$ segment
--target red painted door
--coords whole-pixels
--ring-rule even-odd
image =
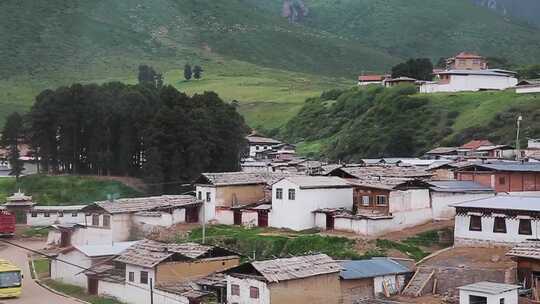
[[[88,281],[88,293],[91,295],[97,295],[98,293],[98,280],[94,278],[90,278],[89,276]]]

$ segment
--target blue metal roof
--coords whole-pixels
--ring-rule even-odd
[[[501,171],[524,172],[540,172],[540,163],[530,162],[523,162],[525,163],[517,162],[492,162],[488,163],[476,163],[466,167],[461,171],[466,171],[468,168],[473,167],[482,168],[490,170]]]
[[[340,277],[345,280],[369,278],[387,275],[408,273],[413,271],[391,259],[387,258],[373,258],[369,260],[364,260],[344,261],[340,263],[343,269],[340,273]]]

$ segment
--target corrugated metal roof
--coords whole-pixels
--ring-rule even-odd
[[[518,172],[540,172],[540,163],[530,162],[493,162],[489,163],[476,163],[467,167],[463,168],[463,170],[474,167],[480,168],[497,171]]]
[[[264,137],[260,136],[247,136],[246,138],[249,144],[281,144],[281,141],[271,138]]]
[[[341,271],[341,266],[335,261],[325,254],[318,254],[316,255],[302,256],[264,261],[255,261],[250,264],[269,282],[277,282],[303,278],[326,274],[337,273]]]
[[[515,290],[520,288],[520,286],[516,285],[497,283],[489,282],[485,281],[483,282],[479,282],[472,284],[460,287],[457,289],[462,290],[476,292],[493,295],[497,295],[505,292]]]
[[[493,69],[494,70],[450,70],[437,73],[440,75],[475,75],[492,76],[513,77],[514,77],[515,72],[510,71],[506,71]]]
[[[425,153],[428,154],[445,154],[457,152],[457,147],[440,147],[433,149]]]
[[[308,189],[329,188],[352,188],[352,185],[343,179],[337,177],[317,176],[293,176],[295,177],[290,177],[284,178],[287,180],[297,185],[302,189]]]
[[[436,192],[479,192],[477,191],[484,192],[493,192],[495,191],[491,188],[472,181],[463,181],[450,180],[446,181],[429,181],[428,183],[433,186],[430,189]]]
[[[529,211],[540,212],[540,196],[536,197],[525,196],[503,195],[498,195],[493,197],[454,204],[452,205],[453,207],[462,208],[489,209],[494,209],[503,211],[510,210]]]
[[[137,243],[137,241],[133,241],[131,242],[120,242],[114,243],[110,245],[74,245],[73,247],[87,256],[90,257],[109,256],[118,255],[129,248]]]
[[[242,185],[271,184],[283,178],[292,175],[287,173],[254,172],[227,172],[223,173],[203,173],[202,175],[206,180],[210,184],[216,186]]]
[[[364,167],[345,167],[334,170],[336,171],[341,170],[353,177],[358,178],[371,178],[375,177],[388,178],[407,178],[411,179],[416,178],[428,178],[432,176],[432,173],[413,167],[385,166],[368,166]]]
[[[524,242],[517,245],[510,250],[506,255],[509,256],[527,258],[533,259],[540,260],[540,241],[527,241],[529,242]]]
[[[373,258],[369,260],[344,261],[340,263],[343,268],[340,274],[340,277],[345,280],[359,279],[377,277],[386,275],[403,274],[412,272],[410,269],[389,258]]]

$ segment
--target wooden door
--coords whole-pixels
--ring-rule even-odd
[[[95,278],[88,277],[88,293],[91,295],[97,295],[98,293],[98,280]]]
[[[233,215],[234,219],[234,225],[242,225],[242,215],[241,211],[234,211]]]
[[[326,229],[329,230],[333,230],[334,228],[334,219],[333,214],[329,213],[326,213]]]
[[[261,227],[268,227],[268,212],[264,211],[258,211],[258,226]]]
[[[193,207],[191,208],[186,208],[186,214],[185,212],[186,220],[185,218],[186,223],[198,223],[199,221],[199,208],[197,207]]]
[[[68,231],[61,231],[60,242],[60,247],[66,247],[70,246],[70,239],[71,233]]]

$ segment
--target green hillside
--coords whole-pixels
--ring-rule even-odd
[[[460,145],[471,139],[488,138],[494,142],[514,145],[515,137],[515,121],[520,114],[524,116],[522,139],[540,137],[540,95],[518,95],[511,91],[494,92],[418,94],[413,86],[404,86],[390,89],[379,87],[356,88],[342,92],[330,100],[326,98],[310,98],[299,112],[287,125],[282,134],[289,141],[300,142],[300,152],[337,160],[357,161],[361,158],[420,155],[437,145]]]
[[[238,100],[242,112],[251,126],[272,130],[282,126],[299,110],[304,99],[334,87],[346,88],[354,85],[354,76],[363,71],[386,71],[393,65],[411,56],[425,56],[436,58],[464,50],[479,51],[487,55],[505,56],[517,63],[533,62],[540,54],[540,32],[526,26],[510,22],[487,10],[474,6],[467,0],[444,1],[396,0],[306,0],[310,13],[301,23],[291,24],[281,16],[282,0],[136,0],[50,1],[8,0],[0,2],[0,121],[11,111],[25,111],[33,101],[34,96],[44,89],[79,82],[102,82],[116,80],[132,83],[136,81],[137,66],[141,64],[152,65],[165,75],[165,81],[191,93],[212,89],[229,101]],[[185,63],[201,64],[205,70],[204,81],[181,82],[181,69]]]

